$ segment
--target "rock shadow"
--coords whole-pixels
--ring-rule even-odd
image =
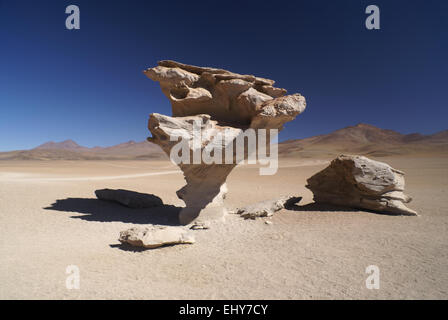
[[[52,210],[64,212],[74,212],[84,214],[79,216],[71,216],[75,219],[80,219],[88,221],[105,222],[120,222],[136,224],[155,224],[173,226],[179,226],[179,213],[182,208],[177,206],[164,204],[156,207],[136,209],[124,206],[115,202],[102,200],[95,198],[67,198],[58,200],[50,206],[43,209],[48,210]]]
[[[286,206],[285,205],[285,209],[295,211],[313,211],[334,212],[348,212],[367,211],[362,209],[357,209],[349,207],[335,205],[322,203],[317,203],[313,202],[305,205],[300,205],[294,204]]]
[[[165,244],[165,245],[153,248],[148,248],[136,246],[126,243],[123,243],[119,244],[113,244],[109,245],[110,248],[117,249],[124,251],[132,252],[136,253],[141,252],[156,250],[161,250],[176,246],[188,246],[188,244]]]

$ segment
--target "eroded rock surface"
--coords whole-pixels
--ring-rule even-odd
[[[371,210],[383,213],[387,213],[401,215],[418,215],[415,211],[406,207],[404,203],[408,203],[413,199],[404,193],[405,180],[404,179],[404,173],[391,167],[387,164],[382,162],[372,160],[362,156],[342,155],[332,161],[330,165],[307,180],[307,188],[313,192],[315,203],[324,203]]]
[[[183,244],[193,244],[195,241],[194,236],[182,227],[162,226],[151,226],[147,227],[136,227],[120,232],[119,240],[121,243],[125,243],[136,246],[147,248],[156,248],[164,245]]]
[[[118,189],[101,189],[95,191],[97,198],[101,200],[112,201],[116,202],[128,207],[133,208],[147,208],[161,206],[163,205],[163,201],[158,197],[152,194],[139,193],[133,191]]]
[[[306,103],[305,98],[299,94],[294,94],[283,98],[287,90],[273,87],[274,81],[250,75],[242,75],[221,69],[193,66],[167,60],[159,62],[157,67],[147,69],[143,72],[149,78],[160,83],[162,91],[172,103],[172,116],[177,117],[193,116],[201,114],[208,114],[213,119],[233,125],[250,126],[254,127],[258,121],[252,122],[256,118],[271,119],[270,127],[281,127],[285,122],[290,121],[305,109]]]
[[[259,217],[267,217],[272,216],[275,212],[293,205],[299,202],[303,197],[287,196],[288,197],[283,197],[279,199],[264,201],[260,202],[241,208],[234,210],[234,213],[237,214],[246,219],[255,219]]]
[[[188,65],[173,61],[160,61],[156,67],[143,71],[147,77],[160,83],[161,90],[171,102],[173,117],[154,113],[150,116],[148,127],[153,136],[147,140],[159,145],[169,156],[174,153],[190,156],[190,161],[177,163],[183,172],[187,184],[177,192],[178,197],[184,201],[186,206],[180,213],[179,219],[182,224],[187,224],[196,219],[203,220],[222,219],[227,212],[224,205],[224,201],[227,190],[225,182],[228,175],[241,159],[233,151],[230,164],[225,158],[225,150],[234,145],[238,137],[243,137],[247,129],[282,129],[284,123],[292,120],[305,109],[306,103],[305,98],[299,94],[285,96],[287,90],[273,87],[275,81],[251,75],[242,75],[221,69]],[[200,145],[195,144],[194,128],[200,127],[202,140]],[[201,155],[205,151],[211,150],[209,159],[195,158],[195,155]],[[181,151],[179,147],[178,142],[182,137],[185,142]],[[271,138],[268,134],[266,145],[269,153]],[[215,138],[224,135],[226,139],[218,140]],[[250,152],[246,148],[244,156],[247,157]],[[221,163],[217,162],[218,157],[222,159]],[[257,142],[256,149],[262,144]]]

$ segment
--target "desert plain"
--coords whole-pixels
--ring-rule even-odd
[[[65,160],[7,159],[0,161],[0,256],[0,299],[444,299],[448,298],[448,186],[448,155],[438,147],[432,152],[394,153],[369,158],[385,162],[406,173],[406,192],[414,198],[408,206],[419,213],[419,217],[387,215],[358,210],[313,204],[311,192],[305,188],[306,179],[327,166],[333,155],[320,152],[293,152],[294,148],[286,144],[280,148],[279,169],[274,176],[259,176],[258,165],[239,165],[228,177],[227,207],[231,208],[286,195],[303,196],[301,202],[291,210],[283,209],[271,217],[247,221],[237,215],[229,214],[224,223],[212,222],[209,229],[194,231],[196,243],[145,250],[119,244],[119,232],[131,227],[151,224],[176,225],[178,208],[184,205],[175,192],[185,184],[181,171],[166,158]],[[147,209],[131,209],[117,204],[96,199],[94,191],[102,188],[123,189],[154,194],[164,200],[165,206]],[[68,290],[66,286],[66,267],[75,264],[80,270],[80,288]],[[368,289],[366,267],[376,264],[380,271],[380,289]]]

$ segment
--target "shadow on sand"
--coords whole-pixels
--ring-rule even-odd
[[[307,211],[330,212],[361,212],[370,213],[378,215],[393,216],[401,216],[397,214],[385,212],[375,211],[363,208],[355,208],[335,205],[331,204],[317,203],[313,202],[302,206],[298,205],[292,205],[284,208],[288,209],[287,210],[307,212]]]
[[[317,203],[313,202],[305,205],[298,205],[296,204],[285,207],[285,209],[295,211],[304,211],[302,212],[310,211],[331,212],[353,212],[360,211],[360,209],[356,209],[348,207],[340,206],[329,204]]]
[[[120,244],[113,244],[109,245],[110,248],[117,249],[124,251],[133,252],[141,252],[155,250],[161,250],[180,245],[178,244],[166,244],[162,246],[153,248],[149,248],[133,246],[127,243],[122,243]],[[188,246],[188,244],[180,244],[183,246]]]
[[[43,209],[67,212],[73,212],[85,214],[81,216],[71,216],[75,219],[80,219],[88,221],[107,222],[120,222],[138,224],[155,224],[173,226],[179,225],[179,221],[178,217],[179,213],[182,208],[172,205],[164,205],[156,207],[139,209],[132,209],[114,202],[101,200],[94,198],[67,198],[58,200],[50,206]]]

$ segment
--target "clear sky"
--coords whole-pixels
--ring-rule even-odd
[[[147,119],[151,112],[171,114],[169,102],[162,94],[158,84],[145,77],[141,70],[155,66],[158,60],[171,59],[190,64],[223,68],[239,73],[251,74],[276,80],[276,85],[285,88],[291,93],[299,92],[307,98],[307,110],[294,121],[288,124],[280,136],[280,140],[306,137],[330,132],[343,127],[363,122],[405,133],[418,132],[426,134],[448,129],[447,93],[448,57],[448,0],[402,1],[311,0],[275,1],[150,1],[72,0],[42,1],[0,0],[0,150],[28,149],[50,140],[57,141],[72,139],[84,146],[107,146],[131,140],[142,141],[148,136]],[[67,30],[65,26],[65,8],[72,3],[80,7],[80,30]],[[380,9],[380,30],[366,30],[365,25],[365,7],[375,3]]]

